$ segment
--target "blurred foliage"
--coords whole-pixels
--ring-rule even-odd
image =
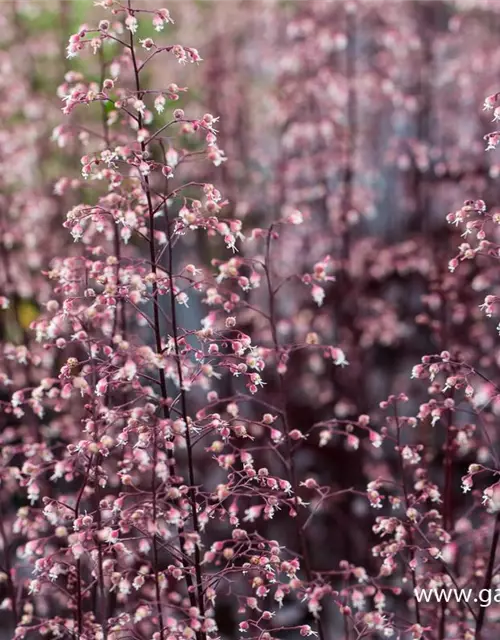
[[[38,307],[33,300],[21,300],[17,303],[16,314],[17,318],[20,325],[24,330],[28,329],[31,323],[38,318],[40,311]]]
[[[22,344],[24,341],[24,333],[28,330],[31,323],[38,318],[40,311],[39,307],[33,300],[27,299],[20,299],[16,301],[11,299],[11,306],[7,309],[0,312],[0,335],[3,335],[6,340],[15,344]]]

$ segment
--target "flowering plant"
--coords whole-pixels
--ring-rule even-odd
[[[491,591],[498,585],[497,560],[500,520],[496,322],[500,294],[495,264],[500,254],[499,213],[476,194],[485,183],[482,166],[471,190],[475,197],[447,216],[447,241],[422,228],[402,239],[375,237],[379,175],[396,167],[405,174],[401,211],[419,214],[431,205],[427,179],[437,184],[471,170],[457,162],[455,148],[440,151],[427,140],[408,139],[400,125],[378,165],[372,128],[376,118],[406,123],[417,113],[420,131],[428,130],[433,99],[440,109],[456,66],[447,62],[433,87],[414,81],[417,65],[453,48],[448,39],[468,10],[457,7],[435,50],[422,22],[426,10],[359,2],[302,4],[259,13],[240,7],[253,25],[276,27],[282,60],[259,41],[276,83],[272,113],[282,155],[257,188],[223,147],[239,153],[223,122],[227,111],[239,142],[251,140],[264,167],[274,150],[252,121],[238,131],[233,103],[189,91],[183,79],[192,73],[214,93],[225,93],[217,65],[246,34],[234,25],[207,52],[210,80],[198,49],[175,42],[182,33],[169,10],[127,0],[101,0],[86,18],[67,42],[57,113],[38,80],[39,45],[30,42],[16,10],[0,87],[8,131],[0,134],[0,339],[0,613],[11,638],[71,638],[84,640],[248,638],[262,640],[316,636],[320,638],[485,639],[494,636],[499,601],[491,599],[489,611],[469,601],[423,601],[417,594],[437,588]],[[19,79],[13,49],[23,36],[31,55],[30,70]],[[491,94],[483,105],[497,121],[499,94]],[[460,87],[470,84],[475,70],[464,63]],[[500,138],[495,131],[484,138],[492,150]],[[204,100],[220,104],[220,111],[200,106]],[[259,128],[269,114],[259,107]],[[399,45],[405,64],[395,65]]]

